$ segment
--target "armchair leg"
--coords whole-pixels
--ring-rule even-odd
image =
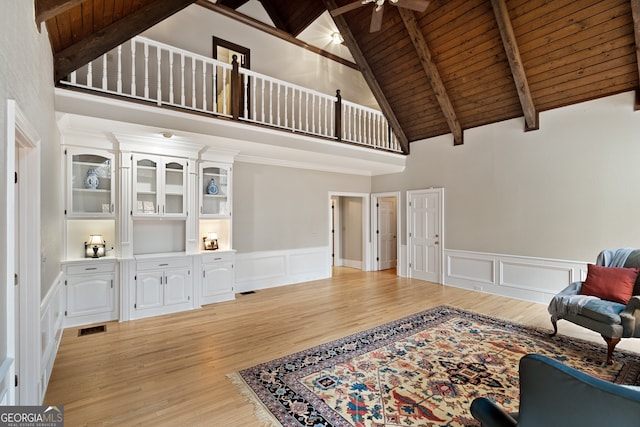
[[[607,344],[607,358],[606,363],[609,365],[613,364],[612,355],[616,345],[620,342],[621,338],[613,338],[602,335],[603,338]]]
[[[553,333],[549,334],[550,337],[552,337],[556,335],[558,331],[557,322],[558,319],[554,316],[551,316],[551,322],[554,330]]]

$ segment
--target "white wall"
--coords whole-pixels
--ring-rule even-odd
[[[251,49],[251,70],[289,82],[311,88],[323,93],[334,95],[337,89],[341,89],[343,99],[376,108],[377,103],[360,72],[318,55],[284,40],[280,39],[194,4],[186,8],[143,33],[143,36],[205,56],[212,57],[212,35]]]
[[[233,236],[235,249],[240,253],[279,250],[287,250],[329,246],[329,191],[370,193],[370,178],[366,177],[250,163],[236,162],[234,166]]]
[[[41,244],[42,252],[41,279],[36,283],[22,283],[22,287],[28,286],[38,294],[45,295],[58,276],[62,237],[62,188],[61,184],[59,140],[54,115],[53,76],[53,63],[51,50],[47,34],[44,28],[42,33],[37,32],[34,19],[34,2],[20,0],[8,0],[3,2],[3,10],[0,19],[1,34],[0,39],[0,127],[2,131],[2,144],[0,144],[0,163],[4,172],[7,161],[7,114],[6,107],[7,99],[13,99],[40,137],[42,165],[41,170],[41,203],[42,207],[41,224]],[[14,319],[8,319],[5,311],[6,303],[0,300],[0,323],[13,327]],[[6,277],[8,269],[13,270],[13,266],[6,266],[7,253],[0,253],[0,277]],[[0,338],[0,362],[6,357],[7,339],[3,326]],[[34,340],[39,340],[38,319],[33,319],[34,323],[28,332],[35,335]],[[4,175],[0,187],[0,200],[6,200]],[[3,216],[0,221],[5,230],[7,218]],[[34,257],[41,258],[41,253],[33,253]]]
[[[373,192],[426,188],[432,186],[445,188],[445,220],[444,241],[446,249],[593,262],[601,249],[612,247],[640,247],[640,228],[636,225],[640,214],[640,112],[633,112],[634,93],[625,93],[540,114],[540,131],[523,132],[523,119],[516,119],[464,131],[464,145],[454,147],[450,135],[412,143],[405,173],[373,177]]]

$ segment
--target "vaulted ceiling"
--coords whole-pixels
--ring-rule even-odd
[[[539,112],[630,90],[639,90],[640,0],[433,0],[423,13],[399,7],[402,1],[398,5],[386,5],[381,31],[372,33],[368,30],[374,5],[368,4],[333,18],[385,115],[407,148],[409,142],[451,133],[455,144],[462,144],[465,129],[523,116],[525,130],[534,130],[545,125],[539,121]],[[120,44],[187,6],[195,0],[35,0],[37,22],[46,22],[53,52],[56,79]],[[354,0],[259,0],[278,30],[295,37],[324,12],[349,4]],[[213,9],[231,11],[245,4],[248,0],[218,0]],[[211,1],[197,0],[199,4],[211,8]],[[640,99],[634,107],[640,108]]]

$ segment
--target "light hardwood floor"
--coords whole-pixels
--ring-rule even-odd
[[[262,425],[254,415],[253,406],[244,399],[226,375],[236,371],[385,323],[433,307],[444,304],[551,330],[545,305],[532,303],[397,277],[393,271],[366,272],[345,268],[336,268],[332,279],[323,280],[259,291],[248,295],[238,295],[236,300],[207,306],[188,312],[121,323],[109,321],[106,333],[78,337],[78,328],[65,329],[45,399],[45,405],[64,405],[66,426],[94,425],[193,426],[253,427]],[[565,322],[559,322],[560,333],[604,343],[598,335]],[[624,340],[618,347],[640,351],[640,340]]]

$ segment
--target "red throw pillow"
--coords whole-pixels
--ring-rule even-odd
[[[588,272],[586,280],[581,287],[580,294],[595,296],[602,299],[627,304],[633,294],[634,284],[640,270],[639,268],[630,268],[604,267],[591,264],[588,264]]]

